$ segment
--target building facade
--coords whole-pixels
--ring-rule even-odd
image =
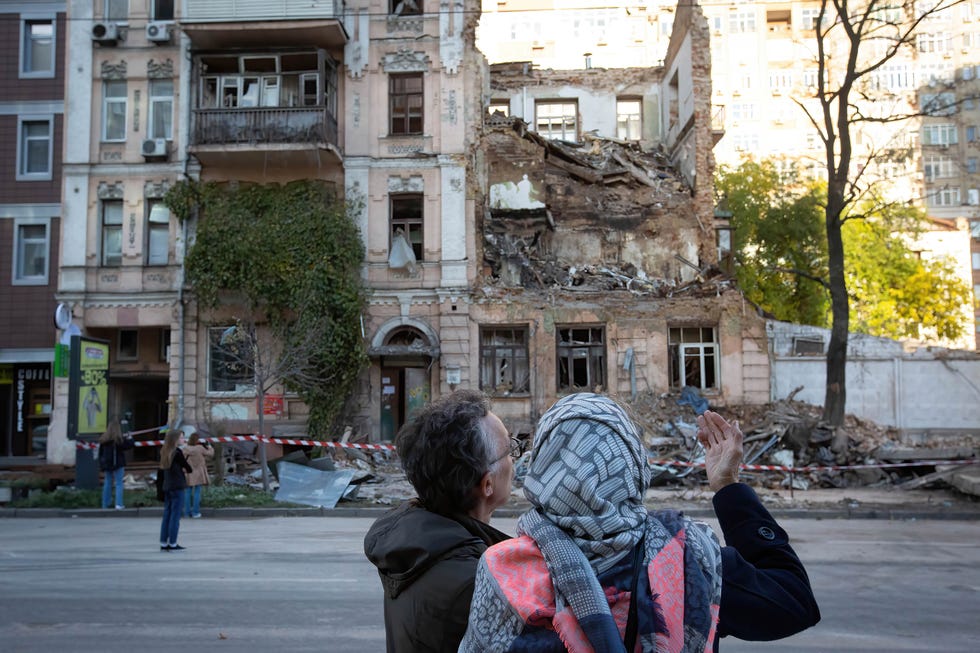
[[[0,354],[0,456],[44,455],[52,405],[51,390],[55,335],[53,315],[55,310],[54,294],[58,274],[62,211],[61,197],[66,31],[66,8],[64,2],[14,2],[0,1],[0,78],[5,89],[0,104],[0,145],[5,151],[0,168]]]
[[[963,274],[980,303],[980,221],[978,161],[979,106],[977,72],[980,37],[980,1],[968,0],[928,18],[918,27],[914,48],[904,50],[868,78],[859,90],[867,102],[857,101],[866,115],[884,117],[925,111],[925,117],[890,123],[867,123],[854,132],[855,153],[876,152],[874,158],[861,162],[864,177],[888,180],[883,187],[890,200],[915,203],[936,219],[966,218],[971,224],[973,239],[962,238],[956,252],[956,261],[972,256],[972,271]],[[815,0],[728,2],[705,0],[699,3],[708,21],[712,62],[712,116],[726,136],[713,149],[719,164],[734,165],[748,156],[772,158],[784,166],[795,165],[810,178],[826,177],[824,146],[799,103],[819,117],[819,106],[813,95],[817,81],[815,28],[821,4]],[[546,2],[484,2],[478,44],[491,64],[524,60],[542,69],[580,68],[586,60],[591,66],[607,68],[654,65],[664,59],[677,10],[670,1],[585,8],[576,3],[553,0]],[[972,331],[962,340],[944,345],[973,348],[980,346],[980,306],[963,308],[977,317]],[[878,54],[873,43],[863,44],[863,52]]]

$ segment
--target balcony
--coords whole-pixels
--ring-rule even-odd
[[[257,107],[253,108],[212,108],[195,110],[190,151],[205,165],[228,167],[250,166],[273,158],[285,165],[314,165],[321,163],[323,151],[330,152],[339,163],[337,119],[324,107]]]
[[[278,45],[309,46],[331,49],[340,48],[349,40],[342,21],[345,6],[343,0],[184,0],[180,26],[189,36],[196,50],[218,50],[230,48]]]

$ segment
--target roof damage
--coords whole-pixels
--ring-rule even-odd
[[[640,294],[664,297],[700,289],[705,285],[728,284],[715,267],[699,266],[701,248],[713,238],[713,231],[699,219],[692,207],[690,187],[660,150],[645,151],[632,142],[585,133],[582,144],[546,139],[529,129],[522,119],[495,114],[487,120],[484,141],[490,177],[489,202],[482,227],[485,283],[492,286],[520,287],[528,291],[559,288],[575,291],[624,290]]]

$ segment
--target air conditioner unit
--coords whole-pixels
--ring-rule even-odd
[[[93,41],[101,44],[110,45],[116,44],[120,40],[119,32],[119,28],[116,23],[104,22],[94,22],[91,31],[91,36]]]
[[[172,35],[172,23],[166,22],[149,22],[146,26],[145,31],[147,40],[156,43],[169,43]]]
[[[154,139],[147,139],[143,141],[142,148],[142,152],[143,156],[148,158],[153,157],[163,157],[167,155],[167,141],[163,138],[158,138]]]

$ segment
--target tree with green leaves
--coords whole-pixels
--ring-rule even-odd
[[[886,204],[874,180],[867,174],[877,159],[896,149],[895,143],[882,142],[871,147],[856,147],[855,136],[865,127],[872,129],[906,122],[911,118],[936,111],[956,108],[930,106],[943,101],[940,93],[922,106],[908,105],[907,99],[875,93],[875,78],[891,61],[916,57],[917,38],[924,24],[963,1],[957,0],[820,0],[814,27],[815,105],[804,98],[796,99],[823,143],[823,166],[828,176],[823,204],[828,256],[828,275],[832,320],[826,360],[826,383],[823,419],[832,425],[841,426],[845,415],[847,346],[850,320],[850,296],[848,292],[843,228],[847,221],[864,217],[858,206],[879,208]]]
[[[715,185],[720,201],[731,210],[737,281],[748,298],[780,320],[826,327],[831,319],[829,260],[822,202],[826,192],[823,182],[802,182],[792,171],[781,175],[772,161],[745,161],[736,168],[719,166]],[[967,327],[963,306],[970,305],[971,288],[957,275],[954,262],[941,258],[923,260],[911,246],[926,228],[923,212],[907,205],[892,204],[875,207],[857,204],[862,220],[845,220],[841,235],[848,262],[845,272],[853,331],[889,338],[919,338],[931,336],[953,340],[962,335]]]
[[[185,259],[186,279],[203,310],[232,306],[238,330],[230,335],[248,368],[256,373],[256,392],[265,393],[277,382],[299,395],[310,409],[310,430],[312,437],[324,437],[348,399],[367,360],[360,327],[365,295],[359,272],[364,250],[351,208],[320,181],[300,181],[282,185],[197,183],[188,181],[175,185],[164,200],[179,219],[196,221],[196,237]]]

